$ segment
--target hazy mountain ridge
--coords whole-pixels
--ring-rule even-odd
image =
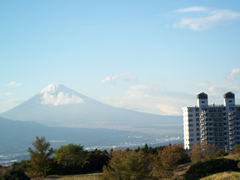
[[[0,117],[0,138],[0,145],[0,164],[5,165],[13,163],[15,161],[20,161],[29,158],[27,150],[31,145],[31,143],[35,140],[36,136],[45,136],[46,140],[50,142],[53,148],[58,148],[62,145],[66,145],[70,143],[80,144],[84,146],[85,148],[90,149],[98,148],[99,149],[109,149],[112,147],[119,147],[123,148],[130,147],[143,146],[146,142],[150,146],[156,146],[156,144],[159,144],[171,142],[178,142],[183,140],[177,136],[171,136],[167,137],[163,136],[131,131],[125,131],[109,129],[93,128],[77,128],[55,127],[50,127],[34,122],[24,121],[26,122],[6,119]]]
[[[49,85],[33,97],[28,100],[27,101],[8,111],[0,114],[0,117],[16,120],[27,121],[35,121],[46,125],[55,126],[91,128],[101,128],[125,130],[161,134],[167,134],[172,132],[171,128],[174,129],[174,134],[182,134],[182,116],[166,116],[144,113],[110,106],[94,100],[75,91],[70,89],[63,85]]]

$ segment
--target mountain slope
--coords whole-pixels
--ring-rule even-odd
[[[139,112],[110,106],[99,102],[85,96],[62,85],[50,85],[45,88],[39,93],[25,102],[14,108],[6,112],[0,114],[0,117],[16,120],[27,121],[35,121],[47,125],[54,126],[99,128],[117,129],[124,130],[137,131],[160,134],[173,133],[173,128],[175,133],[182,134],[182,116],[164,116]]]

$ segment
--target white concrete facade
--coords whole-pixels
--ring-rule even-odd
[[[197,95],[197,105],[193,107],[186,107],[182,108],[183,110],[183,120],[184,142],[184,149],[190,149],[193,145],[204,141],[208,141],[210,143],[216,143],[220,149],[224,149],[228,151],[234,150],[234,145],[240,145],[240,105],[235,105],[235,95],[229,91],[228,93],[224,94],[224,105],[217,105],[213,104],[208,106],[208,97],[206,93],[201,93]]]

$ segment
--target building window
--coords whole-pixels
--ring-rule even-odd
[[[199,113],[196,113],[196,116],[199,116]]]
[[[205,101],[202,101],[202,103],[205,103]]]
[[[230,103],[233,101],[229,100],[229,104]]]

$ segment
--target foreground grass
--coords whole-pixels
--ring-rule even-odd
[[[174,178],[178,179],[181,180],[179,179],[184,179],[186,173],[190,167],[192,165],[196,163],[194,162],[190,162],[192,163],[187,163],[178,165],[176,169],[174,171]]]
[[[99,180],[98,176],[102,174],[103,173],[91,173],[93,174],[89,174],[75,175],[62,175],[64,176],[56,175],[51,175],[45,178],[32,178],[32,180],[55,180],[53,179],[60,180]]]
[[[232,155],[224,156],[224,158],[229,159],[236,160],[240,160],[240,154],[234,154]]]
[[[52,179],[61,180],[99,180],[98,176],[103,174],[101,173],[93,173],[89,174],[73,175],[64,175],[62,176],[52,175],[45,178],[34,178],[31,180],[54,180]],[[219,173],[200,179],[203,180],[235,180],[239,179],[240,180],[240,173],[236,172],[222,172],[224,173]],[[187,164],[182,164],[177,167],[174,172],[174,176],[172,179],[182,180],[186,179],[184,178],[185,174],[190,167],[192,165],[196,163],[185,163]],[[224,156],[224,158],[236,160],[240,160],[240,155],[236,154],[228,156]]]
[[[214,174],[210,176],[202,178],[201,180],[236,180],[240,179],[240,173],[238,172],[222,172],[224,173],[220,173]]]

